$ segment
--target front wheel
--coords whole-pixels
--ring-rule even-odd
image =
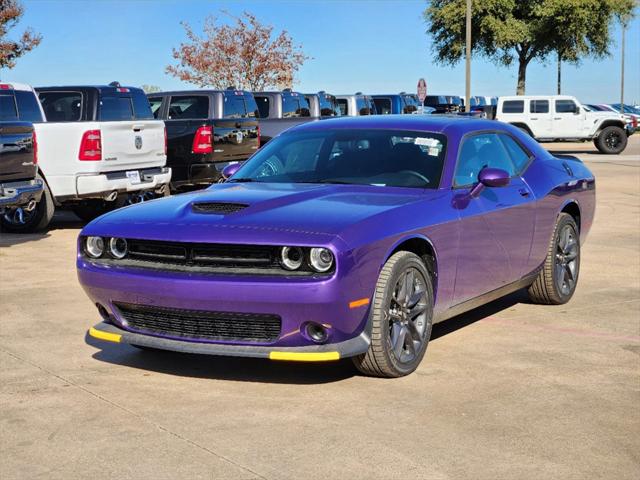
[[[36,178],[41,180],[44,184],[44,189],[39,201],[33,209],[29,211],[23,207],[11,208],[6,209],[0,218],[0,224],[3,231],[14,233],[31,233],[43,230],[48,226],[54,214],[55,208],[54,201],[47,184],[39,174]]]
[[[432,280],[423,261],[416,255],[410,252],[402,251],[393,255],[385,264],[379,276],[370,312],[371,332],[371,343],[366,353],[353,358],[355,366],[364,374],[373,376],[394,378],[410,374],[417,368],[425,354],[431,333],[433,308],[433,291]]]
[[[603,129],[595,139],[594,144],[599,151],[604,154],[618,154],[625,150],[627,143],[627,136],[625,131],[621,127],[615,126],[610,126]]]
[[[561,213],[558,218],[552,235],[544,265],[533,284],[529,287],[528,292],[532,301],[542,304],[559,305],[568,302],[574,294],[578,279],[580,263],[580,241],[578,228],[573,218],[565,213]]]

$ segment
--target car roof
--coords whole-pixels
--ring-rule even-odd
[[[35,87],[35,91],[47,91],[70,90],[91,90],[89,89],[97,90],[101,92],[106,91],[112,91],[118,88],[122,88],[132,90],[141,90],[141,88],[139,87],[122,85],[117,87],[116,86],[102,85],[60,85],[56,86],[45,86]]]
[[[217,89],[192,89],[190,90],[180,90],[152,92],[147,93],[147,96],[151,96],[156,95],[160,96],[169,95],[201,95],[217,93],[242,92],[243,94],[247,94],[251,93],[250,91],[240,90],[233,90],[227,89],[223,90]]]
[[[30,85],[26,84],[13,82],[9,81],[0,81],[0,84],[6,85],[10,85],[11,86],[13,90],[28,91],[32,91],[33,89]]]
[[[494,130],[502,124],[493,120],[478,119],[451,115],[426,116],[416,115],[388,115],[374,116],[341,117],[328,119],[317,122],[308,122],[295,127],[289,130],[298,132],[305,131],[313,131],[337,129],[382,129],[427,131],[437,133],[442,133],[446,130],[451,129],[458,130],[462,132],[481,130]]]

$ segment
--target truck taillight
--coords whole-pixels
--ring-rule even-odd
[[[199,127],[195,134],[192,149],[192,153],[205,154],[212,153],[213,147],[213,126],[203,126]]]
[[[38,161],[38,149],[37,138],[35,130],[32,133],[32,148],[34,156],[34,162],[33,160],[34,165],[37,165]]]
[[[0,89],[3,90],[11,90],[13,89],[12,85],[8,84],[0,84]]]
[[[635,130],[638,126],[638,118],[635,116],[633,116],[632,119],[632,125]]]
[[[98,161],[102,160],[101,135],[100,130],[89,130],[84,133],[82,137],[79,154],[79,160],[84,161]]]
[[[261,132],[259,124],[257,127],[257,147],[260,148],[261,142]]]

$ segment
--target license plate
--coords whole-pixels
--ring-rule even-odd
[[[132,184],[137,184],[141,183],[141,180],[139,171],[127,171],[126,174],[127,178],[131,181]]]

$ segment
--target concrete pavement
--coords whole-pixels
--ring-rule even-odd
[[[553,150],[573,151],[584,157],[597,176],[598,211],[590,238],[584,246],[578,291],[570,303],[559,307],[532,306],[520,292],[436,326],[424,362],[415,374],[395,381],[358,376],[348,361],[330,364],[296,364],[139,351],[127,346],[85,340],[86,329],[97,321],[97,312],[77,283],[74,264],[75,242],[80,225],[70,213],[57,214],[54,228],[43,235],[0,235],[0,479],[78,479],[129,478],[152,479],[336,479],[636,479],[640,477],[640,138],[636,135],[624,156],[610,157],[594,154],[592,144],[549,145]]]

